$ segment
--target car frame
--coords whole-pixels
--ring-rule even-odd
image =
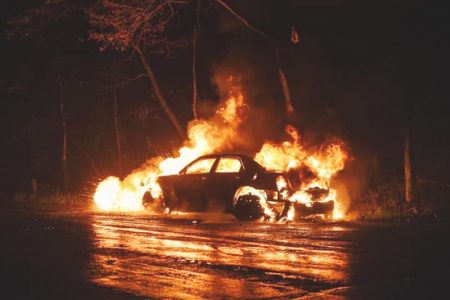
[[[170,211],[207,212],[219,212],[232,213],[236,218],[250,220],[262,218],[273,218],[280,219],[286,216],[292,204],[304,216],[312,214],[327,214],[334,208],[332,203],[327,205],[317,204],[313,207],[308,207],[303,204],[289,202],[289,196],[294,192],[286,173],[268,171],[247,155],[230,153],[220,153],[201,156],[189,163],[176,174],[159,176],[157,181],[162,191],[162,206]],[[150,193],[146,193],[143,200],[144,206],[154,201],[151,197]],[[267,207],[276,214],[269,216],[267,212]],[[282,185],[276,183],[284,180]],[[327,211],[322,211],[325,207]]]

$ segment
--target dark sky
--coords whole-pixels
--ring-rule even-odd
[[[218,94],[210,79],[218,72],[238,73],[241,77],[250,102],[266,111],[260,125],[254,125],[255,135],[280,136],[280,129],[288,122],[294,123],[310,140],[321,142],[331,135],[345,139],[356,161],[374,160],[384,177],[401,177],[402,144],[406,121],[405,104],[411,105],[418,176],[448,183],[450,139],[448,115],[449,75],[449,5],[447,1],[405,1],[287,0],[283,1],[267,0],[226,1],[237,12],[270,37],[270,41],[256,34],[244,26],[214,1],[202,0],[199,51],[199,94],[204,103],[217,101]],[[58,56],[64,69],[65,91],[70,140],[71,169],[74,185],[81,188],[90,180],[114,171],[114,145],[111,118],[111,91],[98,86],[110,84],[109,68],[113,63],[124,77],[131,77],[142,72],[139,62],[128,53],[99,53],[97,44],[87,40],[86,23],[78,14],[50,28],[40,40],[7,40],[2,36],[0,111],[2,144],[1,149],[2,191],[25,190],[31,177],[37,177],[50,188],[58,185],[60,140],[59,119],[55,88],[55,74]],[[169,149],[177,143],[176,136],[154,98],[146,80],[138,80],[119,90],[120,116],[127,167],[131,169],[156,152]],[[191,119],[191,51],[189,47],[176,53],[170,58],[150,57],[163,90],[184,124]],[[283,104],[277,71],[278,65],[284,69],[289,83],[296,115],[289,119],[282,114]],[[8,1],[3,2],[1,11],[2,31],[7,28],[5,21],[22,13],[40,1]],[[290,43],[290,33],[293,25],[300,34],[300,44]],[[191,23],[191,7],[181,13],[183,21]],[[89,159],[94,160],[99,175],[95,174]],[[185,28],[181,32],[191,32]]]

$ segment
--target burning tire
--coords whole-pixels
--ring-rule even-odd
[[[233,201],[233,213],[235,217],[239,220],[256,220],[264,216],[264,209],[261,203],[263,196],[263,192],[250,187],[245,186],[238,189],[235,194]]]

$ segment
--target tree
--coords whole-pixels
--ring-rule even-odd
[[[47,44],[52,46],[56,49],[55,58],[56,56],[55,65],[56,65],[54,78],[56,85],[58,109],[60,118],[61,145],[60,158],[62,183],[61,186],[63,192],[67,192],[69,188],[68,146],[68,135],[65,105],[66,100],[65,91],[65,85],[66,81],[62,69],[63,67],[60,52],[60,45],[58,41],[58,33],[47,29],[53,26],[62,19],[66,18],[69,14],[79,8],[77,2],[67,1],[48,0],[46,3],[27,11],[22,15],[8,22],[8,27],[5,34],[7,39],[16,39],[23,38],[35,40],[44,40],[45,37]]]
[[[413,134],[413,104],[411,100],[405,100],[406,122],[406,127],[404,135],[404,167],[405,189],[405,200],[409,203],[414,201],[416,197],[416,183],[415,168]]]
[[[275,48],[277,65],[278,73],[280,80],[281,87],[284,95],[285,103],[285,108],[287,115],[291,115],[294,111],[293,107],[287,79],[285,73],[282,68],[280,63],[279,50],[280,43],[274,40],[265,33],[255,27],[248,22],[245,18],[240,15],[227,4],[221,0],[215,0],[217,2],[235,17],[243,24],[248,28],[260,36],[264,38],[270,42]],[[296,45],[299,41],[298,34],[294,27],[292,27],[291,34],[291,41]]]
[[[197,55],[198,33],[200,25],[199,13],[200,9],[200,1],[202,0],[197,0],[195,5],[194,7],[195,13],[194,24],[194,28],[192,40],[192,79],[193,89],[192,110],[194,119],[198,119],[197,110],[197,100],[198,96],[197,87],[197,74],[196,70],[197,58],[196,60]]]
[[[107,92],[108,98],[112,98],[112,118],[114,130],[115,144],[116,156],[115,160],[117,165],[116,164],[116,169],[119,174],[121,174],[123,170],[123,154],[122,147],[123,149],[122,141],[120,124],[119,99],[119,91],[124,88],[128,85],[133,81],[143,78],[148,77],[143,73],[136,75],[138,76],[130,77],[120,72],[120,67],[121,65],[119,61],[115,61],[103,72],[101,72],[101,76],[109,83],[97,84],[90,84],[93,86],[101,89]]]
[[[61,66],[60,55],[58,52],[57,57],[56,76],[56,80],[58,88],[57,96],[59,104],[60,121],[61,129],[61,162],[62,182],[62,186],[63,192],[67,192],[69,187],[69,179],[68,156],[68,140],[67,125],[65,107],[64,87],[62,75],[61,70]]]
[[[169,54],[175,49],[186,45],[186,41],[174,40],[170,40],[167,36],[167,29],[168,25],[180,7],[188,3],[188,1],[166,0],[131,0],[127,1],[101,0],[98,4],[91,7],[86,10],[88,20],[92,27],[90,37],[94,40],[102,44],[101,50],[108,48],[116,50],[125,51],[131,49],[133,53],[137,53],[143,66],[157,99],[179,135],[182,139],[186,135],[184,130],[162,93],[151,65],[146,54],[147,50],[161,54]]]

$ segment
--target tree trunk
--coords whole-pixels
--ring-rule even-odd
[[[192,108],[194,119],[196,120],[198,119],[197,110],[197,101],[198,97],[197,86],[196,60],[197,56],[197,47],[198,33],[198,29],[200,26],[199,12],[200,6],[200,1],[202,0],[197,0],[195,10],[195,18],[193,36],[193,42],[192,40],[193,48],[192,67],[193,91]]]
[[[405,136],[404,152],[404,156],[405,188],[405,198],[406,202],[410,202],[413,201],[414,197],[413,186],[413,169],[412,165],[411,148],[411,144],[410,140],[408,136]]]
[[[192,108],[194,119],[198,120],[197,119],[197,109],[196,111],[197,103],[197,87],[196,68],[196,54],[197,34],[197,28],[194,28],[193,39],[193,52],[192,67],[193,91]]]
[[[58,72],[57,79],[59,87],[59,91],[58,95],[59,101],[59,106],[61,126],[62,139],[61,158],[61,169],[63,182],[62,183],[62,188],[63,192],[68,192],[69,180],[68,168],[67,147],[68,140],[67,133],[67,128],[65,114],[64,102],[64,98],[62,94],[62,88],[63,90],[62,84],[61,75],[59,71]]]
[[[294,110],[292,104],[292,102],[289,89],[287,80],[285,75],[280,66],[278,69],[280,80],[280,81],[285,98],[285,103],[286,113],[288,114],[292,114]]]
[[[134,48],[139,55],[144,68],[145,69],[155,94],[162,107],[172,123],[176,130],[179,136],[183,139],[185,138],[185,132],[181,125],[169,106],[166,100],[162,94],[153,72],[148,61],[139,46],[135,46]]]
[[[56,67],[56,82],[58,86],[57,93],[59,105],[60,120],[62,139],[61,151],[60,156],[61,160],[62,190],[64,193],[68,191],[69,185],[68,157],[67,153],[68,149],[67,148],[68,140],[66,120],[65,113],[65,105],[63,93],[64,88],[61,70],[61,62],[59,48],[57,52]]]
[[[68,168],[67,153],[67,129],[65,117],[64,103],[61,96],[60,113],[61,111],[61,122],[63,139],[62,158],[62,162],[63,184],[63,191],[67,193],[69,182]]]
[[[121,143],[119,127],[118,114],[118,98],[117,83],[115,83],[114,88],[114,94],[113,99],[114,103],[113,108],[114,126],[115,134],[116,145],[117,161],[117,166],[119,174],[121,173],[122,169],[122,158]]]
[[[416,183],[415,172],[414,149],[413,145],[412,124],[412,103],[405,102],[406,106],[407,121],[405,134],[404,147],[404,164],[405,186],[405,198],[406,202],[411,202],[415,200],[416,196]]]

